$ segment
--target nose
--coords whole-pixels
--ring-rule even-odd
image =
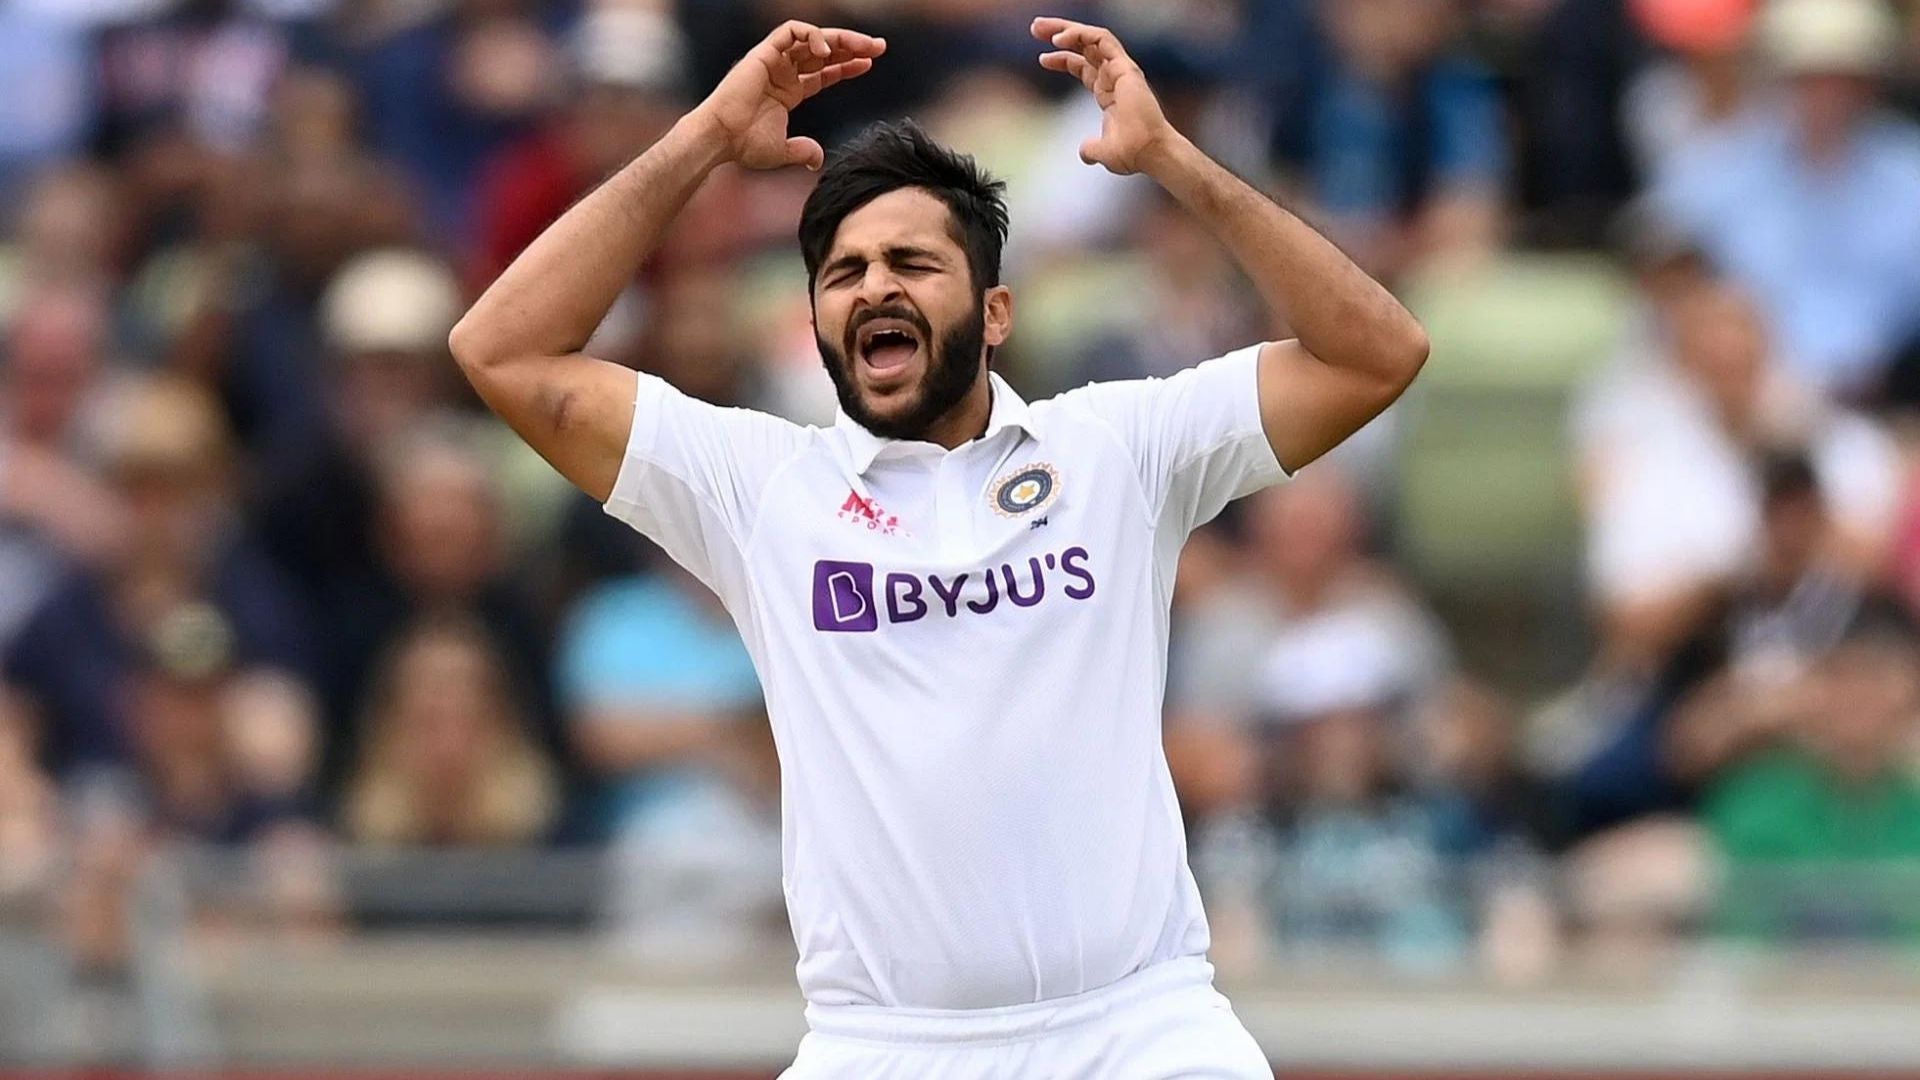
[[[899,280],[882,260],[874,260],[867,265],[858,293],[858,298],[865,306],[881,306],[901,298],[903,293]]]

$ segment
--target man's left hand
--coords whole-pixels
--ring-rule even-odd
[[[1094,95],[1103,113],[1101,134],[1082,143],[1079,156],[1089,164],[1098,164],[1121,176],[1147,169],[1154,156],[1170,148],[1181,137],[1166,118],[1139,66],[1125,51],[1115,35],[1108,29],[1055,17],[1041,17],[1032,22],[1032,36],[1057,48],[1038,57],[1042,67],[1076,76]]]

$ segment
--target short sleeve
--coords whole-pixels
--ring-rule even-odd
[[[1152,378],[1090,385],[1071,394],[1113,430],[1132,456],[1150,511],[1159,526],[1182,538],[1217,515],[1229,502],[1287,478],[1261,425],[1258,385],[1258,357],[1261,346],[1256,344],[1205,362],[1167,378]]]
[[[603,509],[657,543],[668,555],[720,595],[730,608],[746,597],[743,552],[758,512],[761,496],[774,473],[805,446],[808,430],[776,417],[744,409],[719,407],[687,396],[656,376],[639,375],[632,426],[615,485]]]

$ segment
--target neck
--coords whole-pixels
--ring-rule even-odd
[[[965,396],[952,409],[928,426],[925,439],[950,451],[985,434],[991,414],[992,404],[991,383],[984,365],[978,377]]]

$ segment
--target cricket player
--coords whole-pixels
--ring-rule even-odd
[[[884,39],[792,21],[777,28],[649,150],[567,212],[512,264],[452,332],[452,351],[481,398],[557,469],[717,591],[740,629],[765,689],[782,770],[783,880],[810,1029],[787,1076],[803,1078],[1272,1077],[1262,1053],[1212,984],[1208,936],[1160,736],[1171,592],[1183,542],[1230,500],[1281,480],[1343,440],[1398,397],[1425,361],[1428,341],[1410,313],[1315,231],[1213,162],[1169,124],[1138,67],[1111,31],[1054,17],[1033,22],[1041,66],[1081,81],[1103,110],[1102,130],[1080,147],[1088,164],[1152,177],[1228,247],[1298,339],[1253,344],[1165,379],[1098,384],[1029,404],[992,369],[1015,324],[1015,297],[999,276],[1007,225],[1002,186],[910,124],[875,125],[828,161],[817,141],[787,136],[788,115],[807,99],[884,63]],[[660,379],[582,354],[585,343],[704,177],[723,164],[821,170],[798,226],[820,355],[839,395],[840,417],[825,429],[691,400]]]

